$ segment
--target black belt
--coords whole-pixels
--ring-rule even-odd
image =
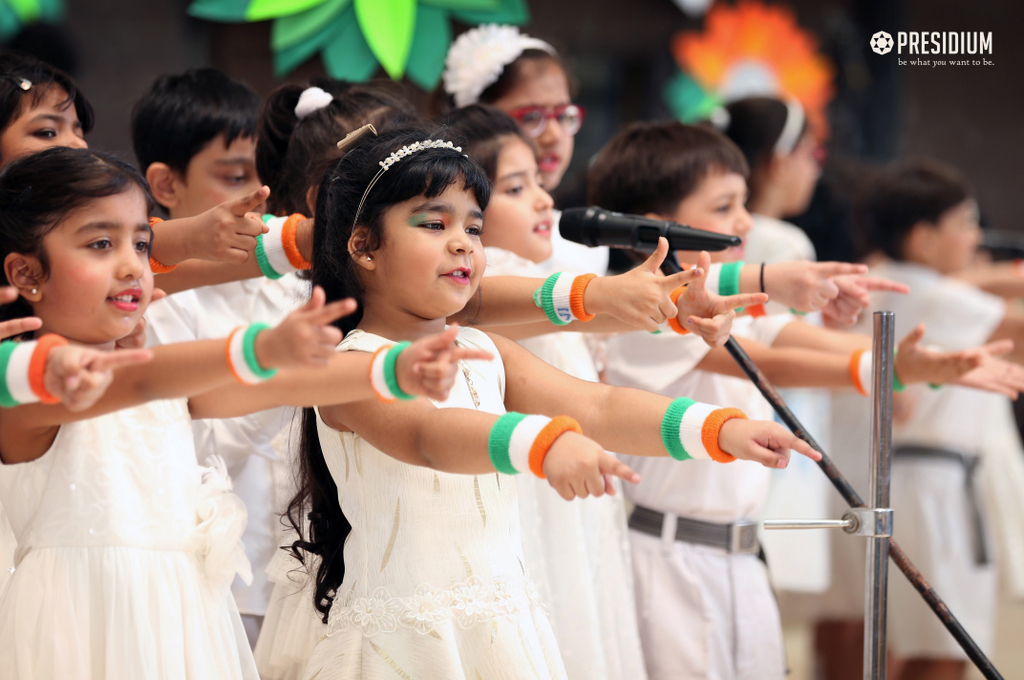
[[[893,454],[895,458],[915,458],[945,460],[958,463],[963,467],[965,475],[964,490],[968,506],[969,521],[972,525],[975,563],[979,565],[987,565],[990,561],[985,534],[985,523],[975,484],[975,476],[980,461],[979,457],[965,454],[958,451],[936,447],[908,445],[894,447]]]
[[[733,554],[758,554],[760,550],[757,534],[757,523],[750,521],[740,521],[729,524],[722,524],[682,517],[676,517],[675,540],[721,548]],[[628,526],[639,532],[658,537],[662,536],[665,515],[660,512],[637,505],[629,517]]]

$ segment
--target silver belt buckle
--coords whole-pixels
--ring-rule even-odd
[[[739,520],[729,525],[728,538],[728,552],[731,554],[757,554],[760,550],[757,535],[757,523],[749,520]]]

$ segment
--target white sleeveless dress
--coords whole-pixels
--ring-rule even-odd
[[[330,612],[325,636],[319,641],[305,670],[306,680],[390,680],[413,677],[422,680],[469,680],[503,678],[565,678],[564,670],[548,620],[523,563],[515,478],[499,474],[471,475],[448,474],[402,463],[374,448],[356,434],[337,432],[317,419],[324,456],[338,487],[341,506],[353,528],[345,547],[346,574]],[[496,414],[504,413],[504,369],[493,343],[481,331],[461,329],[458,343],[491,351],[496,360],[462,362],[468,375],[459,376],[447,401],[436,404],[439,408],[475,409]],[[390,341],[356,329],[346,337],[339,349],[371,352]]]
[[[256,669],[228,587],[235,573],[248,576],[249,567],[239,540],[245,525],[245,507],[232,493],[222,462],[218,468],[201,468],[196,461],[187,402],[183,399],[154,402],[61,427],[49,451],[32,462],[0,466],[0,498],[16,538],[15,570],[0,600],[0,675],[3,679],[124,680],[257,679]]]

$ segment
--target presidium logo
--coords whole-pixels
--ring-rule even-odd
[[[881,55],[889,54],[895,45],[898,55],[928,55],[939,58],[920,59],[898,59],[899,65],[942,66],[993,65],[994,62],[986,58],[967,58],[973,55],[993,55],[993,43],[992,32],[970,31],[898,31],[895,41],[891,34],[885,31],[878,31],[872,35],[869,45],[874,53]]]

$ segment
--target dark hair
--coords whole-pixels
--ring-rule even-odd
[[[514,60],[504,67],[500,75],[496,81],[483,90],[478,99],[481,104],[492,104],[502,98],[514,89],[521,81],[523,73],[527,66],[538,66],[545,63],[554,64],[564,72],[571,94],[575,89],[575,83],[566,65],[560,56],[553,54],[541,49],[531,48],[525,50]]]
[[[867,196],[863,212],[870,242],[893,260],[903,260],[905,240],[915,225],[922,222],[936,226],[945,212],[972,197],[973,191],[965,178],[953,167],[933,159],[917,159],[896,164],[885,169],[877,175]]]
[[[474,104],[458,109],[454,109],[441,116],[440,121],[447,125],[462,147],[464,152],[483,169],[491,183],[495,182],[499,155],[509,137],[518,137],[532,149],[536,149],[533,140],[526,135],[516,121],[512,117],[500,110],[487,106]]]
[[[180,74],[160,76],[133,108],[131,123],[133,147],[143,173],[152,163],[161,162],[180,173],[185,173],[192,158],[219,135],[223,135],[226,147],[239,138],[255,138],[259,97],[250,87],[213,68],[198,68]]]
[[[379,163],[404,146],[427,139],[446,139],[446,132],[405,127],[368,137],[349,149],[324,177],[317,196],[314,225],[312,283],[324,287],[328,302],[352,296],[362,305],[363,293],[348,245],[354,228],[356,213],[367,187],[381,168]],[[315,554],[320,559],[315,578],[314,605],[326,621],[336,590],[344,579],[344,543],[352,528],[341,510],[337,487],[325,462],[319,440],[314,409],[306,408],[303,414],[298,477],[299,491],[289,504],[287,518],[300,537],[291,546],[292,554],[309,567],[302,553]],[[436,197],[457,182],[474,195],[483,210],[489,201],[490,184],[481,169],[461,153],[452,149],[425,149],[400,159],[384,172],[367,195],[358,216],[358,224],[368,229],[369,234],[363,252],[376,251],[384,242],[384,214],[390,207],[418,196]],[[334,323],[346,334],[361,321],[362,307],[353,314]]]
[[[318,184],[320,179],[330,166],[342,153],[335,144],[349,132],[369,122],[380,132],[387,128],[411,124],[419,120],[415,108],[389,83],[352,84],[329,78],[317,78],[303,84],[293,83],[282,85],[268,96],[260,111],[256,159],[257,171],[261,179],[272,190],[267,204],[269,211],[276,214],[307,213],[307,189]],[[335,97],[328,105],[299,120],[294,113],[301,93],[309,87],[318,87]]]
[[[66,73],[34,57],[19,52],[5,51],[0,53],[0,132],[6,130],[24,111],[27,97],[30,101],[32,106],[36,106],[53,85],[63,90],[66,96],[61,105],[64,107],[73,105],[84,133],[90,132],[94,124],[94,113],[92,107],[71,77]],[[30,89],[24,90],[22,84],[23,79],[31,83]]]
[[[155,206],[146,181],[135,168],[111,155],[94,150],[54,147],[15,160],[0,173],[0,262],[11,252],[38,257],[45,275],[49,273],[49,265],[43,246],[43,239],[72,212],[85,206],[92,200],[122,193],[134,189],[141,191],[146,201],[148,214]],[[32,308],[26,300],[20,299],[0,307],[0,321],[33,316]],[[1,285],[9,285],[5,273],[0,276]]]
[[[723,133],[738,146],[746,159],[751,171],[749,187],[751,197],[756,198],[761,189],[763,174],[773,157],[775,146],[783,132],[789,113],[787,104],[779,99],[768,97],[750,97],[732,102],[726,106],[729,116],[729,122]],[[798,140],[806,133],[808,124],[805,118]]]
[[[691,194],[711,171],[733,172],[747,177],[749,171],[747,163],[739,149],[723,135],[708,127],[688,125],[675,121],[634,123],[613,138],[598,155],[588,172],[588,202],[614,211],[637,214],[652,213],[667,214],[674,212],[681,201]]]

